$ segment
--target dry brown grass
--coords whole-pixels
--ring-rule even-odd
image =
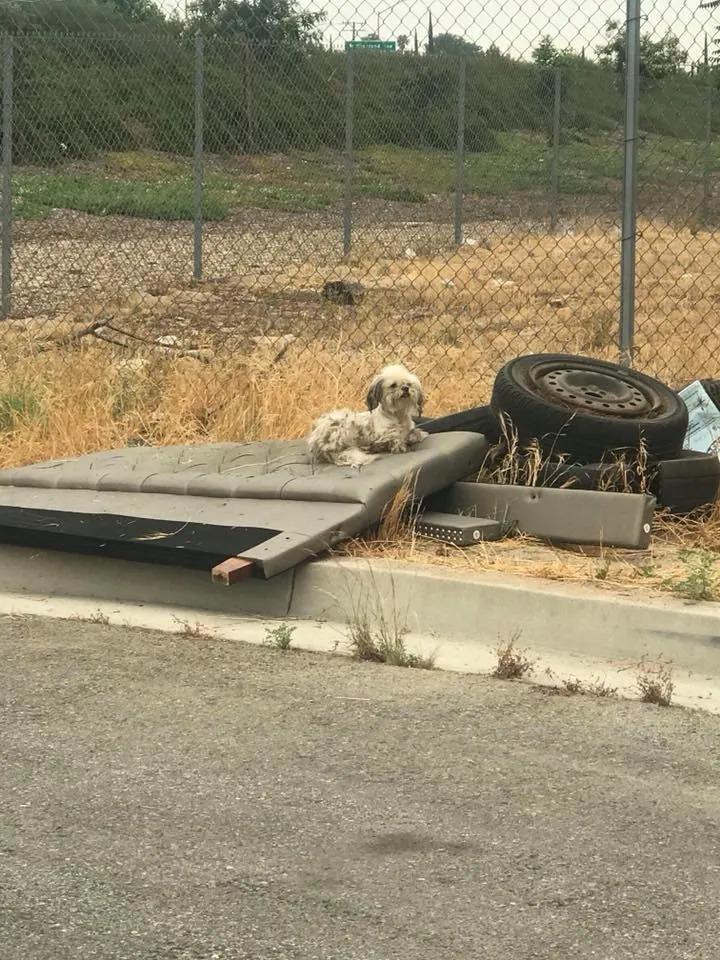
[[[181,291],[186,296],[138,294],[115,303],[113,317],[135,330],[178,331],[185,346],[209,346],[217,352],[211,365],[154,349],[132,355],[85,338],[74,347],[34,352],[38,336],[49,332],[34,321],[13,321],[5,331],[0,367],[0,399],[9,398],[9,414],[0,403],[0,467],[139,443],[163,444],[303,436],[314,416],[334,405],[361,406],[367,381],[384,361],[397,358],[411,365],[426,383],[429,414],[438,414],[487,400],[498,364],[519,353],[562,349],[616,359],[614,339],[617,281],[617,235],[600,226],[577,227],[574,233],[559,237],[512,232],[485,247],[449,249],[432,256],[391,256],[369,240],[357,248],[350,264],[320,261],[278,267],[275,274],[242,276],[231,289],[234,330],[245,330],[249,292],[262,331],[283,334],[290,324],[297,338],[279,362],[272,338],[245,344],[242,351],[219,350],[212,313],[224,296],[223,283],[209,283]],[[673,590],[688,579],[688,551],[720,552],[720,510],[708,519],[681,522],[659,517],[650,549],[645,552],[554,548],[520,537],[463,550],[415,538],[405,510],[410,488],[395,498],[373,539],[348,544],[346,552],[469,571],[498,571],[595,584],[603,590]],[[720,354],[720,329],[708,324],[720,300],[720,236],[643,223],[638,265],[637,365],[677,386],[695,376],[717,374],[711,362]],[[358,308],[329,307],[309,296],[329,277],[349,276],[362,282],[368,293]],[[73,312],[53,318],[60,334],[88,322],[97,312],[79,302]],[[304,304],[301,314],[288,314],[279,308],[292,293]],[[190,323],[198,335],[189,343],[182,333]]]
[[[625,594],[663,592],[687,599],[684,588],[696,565],[693,559],[700,549],[699,543],[712,542],[712,546],[703,549],[720,563],[720,540],[717,516],[704,524],[659,516],[650,547],[643,551],[547,544],[523,535],[517,535],[500,541],[463,548],[413,536],[391,543],[362,538],[344,546],[345,554],[362,558],[380,557],[384,560],[438,567],[450,572],[482,574],[492,573],[534,577],[552,581],[591,584],[598,589]],[[711,580],[712,591],[691,599],[720,600],[720,587],[716,579]],[[716,531],[712,535],[705,526]]]
[[[474,393],[486,396],[499,361],[515,355],[557,349],[615,359],[619,279],[617,228],[590,223],[560,237],[537,233],[510,233],[485,247],[450,249],[427,256],[390,258],[381,246],[368,243],[340,273],[365,284],[369,294],[359,308],[346,318],[345,328],[352,341],[364,346],[368,330],[384,348],[420,364],[435,383],[449,360],[459,365],[459,380],[474,387]],[[710,371],[720,343],[714,321],[720,294],[720,236],[646,221],[640,223],[637,272],[636,365],[643,370],[661,376],[674,386]],[[275,288],[297,286],[307,291],[317,289],[328,268],[309,264],[280,279]]]
[[[0,432],[0,466],[16,465],[138,443],[163,444],[302,436],[315,414],[337,403],[357,404],[368,378],[380,361],[379,352],[363,354],[318,349],[311,365],[302,359],[273,366],[268,356],[259,353],[247,361],[206,366],[196,361],[137,358],[122,363],[99,347],[85,346],[71,352],[52,352],[11,360],[6,356],[0,368],[0,395],[32,395],[31,413],[19,412],[11,428]],[[646,552],[552,547],[522,536],[462,549],[416,537],[407,510],[413,494],[409,484],[389,506],[379,529],[372,536],[345,545],[346,553],[476,572],[493,571],[558,580],[595,583],[600,589],[663,590],[682,594],[681,587],[693,570],[692,551],[713,555],[720,551],[720,510],[706,519],[680,521],[659,516],[651,546]]]

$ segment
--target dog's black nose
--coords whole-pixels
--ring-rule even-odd
[[[408,396],[410,391],[408,385],[403,385],[402,389],[402,393],[404,396]]]

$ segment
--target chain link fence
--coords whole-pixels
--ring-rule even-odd
[[[456,4],[451,0],[419,11],[414,3],[309,5],[288,0],[203,0],[174,7],[149,0],[11,0],[0,5],[2,44],[2,324],[4,353],[22,348],[64,351],[71,370],[74,353],[89,341],[114,356],[189,356],[208,364],[269,349],[278,362],[330,353],[405,360],[437,385],[461,379],[480,403],[500,362],[520,353],[563,350],[629,360],[677,386],[695,377],[716,375],[720,255],[716,190],[720,156],[714,11],[676,2],[582,5],[576,0],[539,4]]]

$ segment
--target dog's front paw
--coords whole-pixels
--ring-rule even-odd
[[[414,428],[408,436],[407,440],[408,444],[412,445],[416,445],[420,443],[430,435],[428,433],[418,428]]]
[[[393,454],[397,454],[406,453],[408,450],[409,436],[408,439],[402,441],[400,440],[394,441],[390,444],[388,448],[389,452]]]

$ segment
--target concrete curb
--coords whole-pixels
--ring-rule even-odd
[[[258,640],[257,618],[308,621],[314,625],[297,644],[314,649],[335,649],[349,622],[360,614],[408,629],[418,649],[438,652],[438,667],[471,671],[490,669],[496,644],[513,637],[554,673],[578,676],[612,676],[613,684],[628,690],[631,684],[627,669],[645,656],[662,656],[675,664],[679,692],[681,674],[684,690],[678,700],[712,709],[713,698],[720,704],[720,604],[687,604],[672,598],[642,598],[606,593],[590,587],[491,574],[475,575],[357,559],[329,559],[308,563],[268,581],[251,580],[227,589],[211,584],[209,573],[5,546],[0,548],[0,612],[33,613],[54,616],[89,616],[96,610],[128,624],[177,631],[179,622],[202,622],[222,636]]]

